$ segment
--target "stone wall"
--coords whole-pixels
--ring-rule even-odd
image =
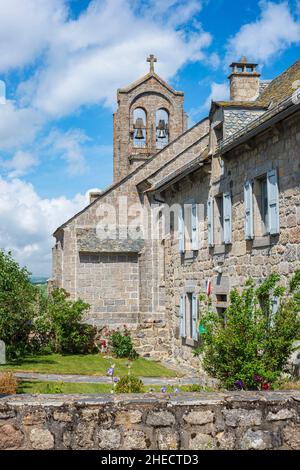
[[[184,394],[178,396],[146,395],[103,395],[95,397],[73,396],[17,396],[0,398],[0,449],[30,449],[35,450],[58,449],[143,450],[212,450],[216,449],[223,450],[239,449],[244,450],[261,450],[270,449],[299,450],[300,446],[300,392],[272,393]]]
[[[138,258],[135,253],[129,254],[118,254],[112,253],[98,254],[80,253],[79,257],[80,261],[78,265],[78,282],[77,293],[80,298],[89,298],[91,302],[91,307],[85,319],[87,323],[95,325],[114,325],[128,323],[136,323],[138,320],[138,297],[139,293],[138,284],[139,275],[138,268]]]
[[[117,220],[121,217],[128,217],[128,221],[131,225],[138,212],[145,208],[146,213],[150,213],[150,202],[147,197],[141,200],[138,186],[143,184],[148,177],[153,175],[154,182],[158,171],[165,176],[189,161],[202,151],[208,145],[208,135],[209,123],[207,118],[196,125],[156,155],[148,162],[135,171],[120,183],[115,184],[103,192],[102,196],[68,223],[64,228],[56,233],[57,243],[53,251],[53,283],[67,290],[73,298],[81,297],[93,307],[87,316],[88,322],[100,325],[110,324],[117,327],[119,323],[132,323],[136,321],[138,312],[142,323],[145,319],[153,324],[163,318],[164,308],[162,304],[163,295],[159,270],[157,269],[160,250],[160,242],[151,239],[151,225],[144,247],[134,248],[135,252],[129,256],[136,257],[138,261],[132,268],[135,272],[129,273],[121,260],[123,255],[128,256],[129,247],[122,253],[122,247],[114,254],[110,253],[112,249],[112,242],[107,248],[100,239],[97,246],[91,241],[91,246],[87,246],[82,237],[82,232],[94,230],[100,221],[104,208],[108,205],[115,207]],[[112,311],[104,304],[110,301],[114,301],[117,290],[123,293],[123,300],[117,295],[119,302],[111,304]],[[128,275],[132,276],[130,286],[124,290]],[[123,207],[121,201],[125,197],[127,206]],[[88,263],[81,263],[84,258],[89,259]],[[108,292],[103,294],[102,284]],[[110,293],[110,284],[115,285]],[[149,344],[146,348],[148,354]],[[121,300],[126,302],[121,305]],[[148,227],[142,227],[142,231]],[[130,310],[126,307],[130,304]]]
[[[213,158],[211,175],[204,174],[204,170],[200,170],[191,177],[187,177],[181,180],[176,191],[171,188],[166,191],[165,197],[169,206],[178,203],[183,204],[192,199],[202,207],[199,227],[200,239],[199,250],[194,252],[187,251],[184,255],[179,254],[177,238],[169,237],[166,241],[166,322],[173,329],[172,354],[177,360],[194,361],[192,353],[197,343],[179,338],[179,312],[180,296],[188,292],[193,292],[197,294],[206,292],[206,280],[211,279],[213,283],[213,307],[227,307],[230,290],[235,287],[241,288],[250,276],[258,283],[273,272],[280,272],[283,286],[287,286],[288,281],[296,269],[300,269],[300,162],[299,155],[300,127],[299,114],[281,123],[280,132],[276,129],[251,140],[250,148],[240,147],[224,157],[225,168],[222,177],[217,169],[218,163],[217,158]],[[253,241],[246,241],[244,227],[244,182],[264,175],[273,168],[278,170],[280,220],[280,235],[273,237],[255,237]],[[221,244],[209,249],[207,230],[207,197],[215,197],[227,191],[232,192],[232,245]],[[222,273],[217,275],[216,269]]]

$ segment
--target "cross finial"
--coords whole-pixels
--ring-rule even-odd
[[[154,71],[154,63],[158,62],[157,61],[157,58],[152,54],[147,58],[147,62],[151,63],[150,64],[150,73],[153,73]]]

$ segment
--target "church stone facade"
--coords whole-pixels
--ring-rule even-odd
[[[243,286],[250,275],[258,283],[271,272],[279,272],[285,284],[300,264],[300,97],[298,91],[300,83],[300,60],[273,81],[263,82],[254,64],[245,59],[232,64],[229,77],[231,94],[229,102],[212,102],[209,116],[189,129],[183,107],[183,93],[175,91],[154,72],[154,57],[150,56],[150,73],[127,88],[118,91],[118,109],[114,116],[114,183],[100,194],[91,194],[91,204],[55,231],[56,244],[53,249],[53,278],[50,285],[64,288],[75,298],[82,298],[91,305],[85,321],[98,326],[121,327],[125,324],[131,329],[138,352],[147,357],[191,362],[199,340],[198,323],[201,313],[198,295],[206,292],[208,282],[212,285],[212,300],[214,308],[222,315],[226,309],[231,288]]]

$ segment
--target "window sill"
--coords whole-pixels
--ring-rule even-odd
[[[183,338],[183,345],[190,347],[194,347],[193,348],[198,346],[198,341],[196,341],[191,338]]]
[[[264,235],[266,236],[259,237],[255,237],[252,241],[252,246],[254,249],[259,248],[263,248],[268,247],[272,245],[270,235]]]
[[[215,256],[216,255],[220,255],[225,254],[226,250],[226,245],[224,244],[220,245],[215,245],[213,248]]]
[[[184,262],[193,262],[196,256],[197,252],[195,251],[186,251],[183,253],[184,257]]]

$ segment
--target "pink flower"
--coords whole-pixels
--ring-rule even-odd
[[[267,383],[263,383],[262,386],[262,390],[266,391],[270,390],[270,385]]]

